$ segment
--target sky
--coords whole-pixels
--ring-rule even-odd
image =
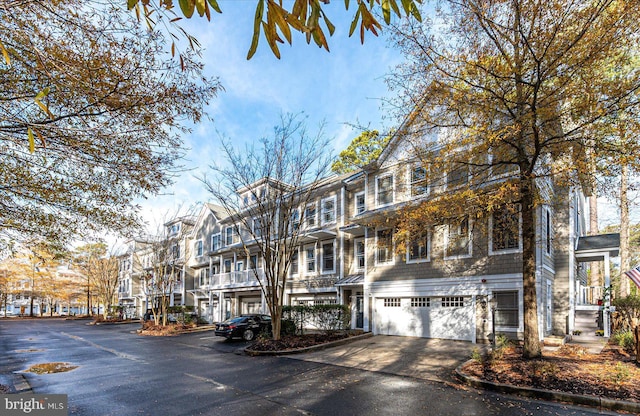
[[[272,53],[265,40],[261,37],[257,52],[251,60],[246,59],[252,36],[256,0],[220,0],[223,14],[212,13],[211,21],[195,16],[191,19],[182,21],[182,26],[202,43],[206,77],[218,77],[223,88],[212,101],[207,111],[212,120],[193,126],[193,132],[182,137],[189,149],[184,164],[189,169],[177,178],[174,185],[164,190],[163,194],[136,201],[141,206],[143,218],[148,222],[150,231],[157,230],[164,220],[211,199],[199,178],[206,174],[211,177],[210,163],[221,161],[220,136],[231,139],[239,149],[270,134],[283,113],[304,113],[307,117],[306,127],[313,134],[321,121],[326,122],[325,133],[332,143],[331,151],[336,155],[348,145],[361,131],[350,126],[356,124],[383,131],[397,125],[382,108],[382,100],[393,96],[385,84],[385,78],[402,59],[399,52],[390,47],[384,31],[378,38],[367,32],[363,46],[357,33],[351,38],[347,34],[355,8],[353,1],[350,11],[345,11],[343,1],[333,1],[324,8],[337,29],[329,40],[330,53],[312,43],[308,46],[302,35],[294,33],[293,45],[280,44],[281,59],[277,59]],[[602,199],[601,225],[617,223],[617,208]],[[636,204],[633,220],[640,220]]]
[[[212,13],[211,21],[195,16],[191,19],[182,21],[182,26],[199,40],[204,50],[202,57],[205,67],[205,76],[218,77],[223,88],[206,109],[212,119],[193,127],[193,132],[183,137],[189,150],[185,164],[190,170],[176,178],[175,184],[164,191],[163,195],[139,201],[144,218],[155,228],[159,219],[197,203],[211,200],[199,178],[206,173],[212,174],[208,168],[212,162],[221,160],[220,137],[230,138],[239,149],[270,134],[282,115],[303,113],[307,117],[306,126],[310,133],[315,133],[320,123],[325,122],[325,134],[332,144],[331,151],[336,155],[348,145],[361,131],[350,126],[355,124],[381,130],[396,125],[390,120],[384,120],[385,114],[381,106],[383,98],[391,96],[383,79],[402,58],[398,52],[388,47],[386,35],[376,37],[368,33],[362,46],[357,32],[350,38],[348,32],[352,16],[355,12],[354,1],[349,11],[344,11],[344,1],[334,1],[324,8],[337,29],[329,39],[330,53],[312,43],[308,46],[303,35],[294,33],[292,47],[285,43],[280,46],[281,60],[274,56],[265,40],[261,37],[257,52],[251,60],[246,59],[252,36],[256,0],[221,0],[220,4],[223,14]]]

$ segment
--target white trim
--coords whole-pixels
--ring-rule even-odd
[[[354,194],[354,216],[361,214],[361,213],[366,211],[366,195],[365,191],[361,191]],[[363,207],[362,211],[359,212],[358,207],[358,199],[359,195],[363,197]]]
[[[394,204],[396,200],[395,195],[395,176],[393,172],[389,173],[386,173],[375,176],[375,199],[376,207],[380,207],[389,206]],[[379,181],[386,178],[391,176],[391,202],[381,204],[379,200]]]
[[[322,275],[335,274],[336,270],[336,260],[337,256],[336,245],[336,240],[335,239],[331,240],[324,240],[319,243],[320,247],[320,255],[321,253],[320,260],[321,260],[320,269]],[[330,270],[324,270],[324,257],[325,259],[324,246],[325,244],[331,244],[333,252],[332,254],[333,258],[333,268]]]
[[[289,268],[289,274],[291,277],[300,276],[301,267],[301,255],[300,246],[296,246],[293,250],[291,256],[291,262]],[[294,273],[292,268],[293,262],[293,256],[297,251],[297,272]]]
[[[366,268],[366,241],[364,237],[360,237],[353,240],[353,263],[354,267],[353,268],[354,272],[364,271]],[[357,247],[358,243],[362,243],[363,249],[363,267],[359,267]]]
[[[468,247],[467,254],[455,255],[446,255],[449,247],[449,238],[451,223],[447,223],[444,227],[444,260],[451,260],[471,258],[473,255],[472,245],[473,246],[472,222],[471,218],[467,215],[468,233],[467,237],[468,241]]]
[[[431,190],[431,188],[428,173],[428,169],[419,162],[415,162],[410,164],[410,168],[407,173],[407,183],[408,195],[409,199],[417,198],[429,195]],[[418,167],[424,169],[424,175],[425,173],[424,181],[424,185],[426,189],[424,193],[417,194],[413,195],[413,185],[414,183],[413,178],[413,174]]]
[[[317,260],[316,245],[314,244],[308,244],[303,246],[304,260],[304,275],[316,275],[317,273],[318,267]],[[314,267],[313,270],[309,270],[308,265],[309,264],[307,255],[310,248],[313,250],[313,256],[314,264],[313,262]]]
[[[406,258],[405,262],[408,264],[412,264],[430,262],[431,260],[431,231],[427,229],[427,233],[426,237],[427,239],[426,254],[426,258],[410,259],[410,252],[412,245],[412,240],[408,241],[407,245],[406,254]]]
[[[210,242],[211,251],[216,251],[222,248],[222,236],[221,232],[219,232],[211,235]],[[213,238],[217,236],[219,237],[219,243],[217,249],[214,245],[213,240]]]
[[[329,197],[321,199],[320,206],[320,223],[322,226],[332,224],[336,224],[337,220],[337,194]],[[325,202],[329,201],[333,199],[333,219],[330,221],[325,221],[325,208],[324,206]]]
[[[303,225],[304,229],[309,229],[314,228],[319,226],[318,215],[318,205],[316,200],[315,202],[309,203],[305,205],[303,215],[302,217],[303,221],[301,221],[301,225]],[[307,217],[307,209],[312,206],[313,206],[315,210],[314,213],[313,217]],[[313,218],[315,224],[311,225],[308,224],[309,218]]]
[[[387,228],[379,228],[381,229],[376,229],[375,234],[375,265],[384,266],[395,265],[395,243],[393,238],[394,234],[393,229]],[[378,253],[380,248],[378,242],[378,233],[382,231],[389,231],[391,234],[391,247],[388,254],[389,259],[384,262],[380,262],[378,257]]]
[[[518,206],[518,248],[512,248],[495,250],[493,247],[493,224],[495,212],[489,217],[489,226],[488,245],[489,243],[488,252],[489,255],[497,255],[510,254],[521,253],[523,249],[522,222],[522,214],[520,209]]]
[[[543,209],[543,217],[542,221],[543,235],[544,240],[543,243],[543,255],[547,258],[553,257],[553,214],[550,207],[544,206]]]
[[[204,256],[204,244],[202,239],[199,239],[194,242],[194,256],[197,257],[195,258]],[[199,255],[198,252],[198,251],[200,251]],[[199,249],[198,247],[199,244]]]

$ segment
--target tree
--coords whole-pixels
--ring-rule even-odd
[[[274,128],[273,137],[262,139],[259,145],[241,151],[234,148],[231,140],[222,140],[223,156],[229,165],[211,167],[216,180],[202,179],[208,190],[238,226],[236,233],[240,238],[244,250],[256,249],[263,261],[264,276],[260,276],[256,267],[252,268],[265,298],[272,320],[273,339],[280,339],[283,302],[293,256],[299,246],[299,239],[305,228],[306,207],[320,186],[319,180],[326,173],[331,157],[325,152],[329,142],[324,138],[322,125],[316,135],[310,134],[298,115],[282,116],[280,125]],[[240,198],[240,194],[246,195],[247,200]]]
[[[407,229],[415,218],[428,222],[470,214],[484,216],[507,203],[518,205],[521,216],[524,317],[524,358],[541,356],[538,330],[536,282],[536,207],[548,203],[545,181],[552,180],[558,185],[579,185],[592,176],[588,154],[606,155],[618,151],[630,156],[638,151],[637,139],[622,150],[611,136],[588,137],[589,128],[608,115],[637,112],[640,81],[637,67],[629,65],[639,33],[639,9],[636,3],[604,0],[592,2],[546,1],[484,1],[464,0],[447,2],[430,23],[421,25],[412,20],[396,29],[396,41],[408,60],[390,81],[403,92],[398,100],[399,108],[407,109],[409,121],[401,133],[423,138],[414,143],[415,156],[425,162],[433,178],[447,171],[454,178],[471,178],[457,191],[406,209],[401,228]],[[616,77],[599,77],[605,67],[620,69]],[[492,180],[502,172],[510,174],[504,179]]]
[[[11,240],[37,236],[49,241],[67,242],[73,236],[106,229],[123,232],[138,228],[139,209],[134,199],[154,194],[171,181],[184,151],[180,135],[186,131],[186,122],[200,122],[205,116],[203,108],[216,93],[219,82],[202,76],[202,66],[192,52],[184,55],[181,66],[164,53],[165,41],[162,35],[139,28],[132,15],[117,6],[121,1],[92,2],[67,0],[63,1],[19,1],[0,4],[0,51],[4,57],[0,62],[0,154],[0,223],[0,238],[6,245]]]
[[[330,51],[325,30],[332,36],[335,29],[321,3],[328,4],[330,0],[297,0],[288,8],[282,1],[266,0],[257,0],[254,23],[254,31],[247,59],[251,58],[257,50],[261,31],[275,57],[281,58],[278,43],[292,43],[292,30],[305,34],[307,45],[313,40],[316,45]],[[399,17],[403,15],[410,16],[420,21],[421,16],[416,3],[422,3],[422,0],[401,0],[400,4],[395,0],[356,0],[357,8],[349,29],[349,37],[353,34],[360,23],[359,31],[361,42],[364,43],[365,30],[377,36],[382,27],[375,14],[381,12],[386,25],[390,23],[392,14]],[[157,22],[174,23],[181,19],[173,10],[174,6],[172,1],[162,0],[127,0],[128,7],[135,10],[139,19],[143,16],[148,27],[157,27]],[[181,0],[179,4],[182,15],[190,19],[196,11],[200,17],[206,16],[207,20],[211,20],[211,9],[219,13],[223,13],[217,0]],[[187,38],[191,45],[197,44],[197,40],[178,25],[175,31]],[[345,9],[349,10],[350,0],[345,0]],[[175,42],[172,46],[172,53],[175,53]]]
[[[118,287],[118,266],[119,266],[117,258],[112,253],[108,252],[107,245],[103,242],[91,243],[78,247],[75,251],[75,260],[86,279],[87,308],[90,309],[91,290],[96,297],[99,305],[103,304],[103,317],[106,319],[111,310],[113,305],[117,302],[116,295]]]
[[[364,166],[377,159],[382,151],[388,143],[391,136],[382,137],[376,129],[371,131],[365,131],[355,138],[352,141],[346,149],[340,152],[338,159],[331,165],[331,170],[335,173],[340,174],[354,171]]]

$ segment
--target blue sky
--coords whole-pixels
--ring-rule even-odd
[[[183,27],[198,38],[202,45],[206,76],[219,76],[223,88],[207,110],[213,121],[194,126],[192,134],[184,136],[185,143],[190,149],[185,164],[190,170],[178,177],[174,185],[166,189],[162,195],[139,201],[143,215],[153,231],[167,217],[194,204],[211,200],[198,178],[209,171],[210,162],[221,160],[220,135],[230,138],[240,148],[270,134],[282,114],[303,112],[308,116],[307,127],[313,133],[322,120],[326,121],[325,132],[333,145],[331,150],[336,155],[360,132],[350,127],[349,123],[369,126],[373,129],[385,130],[396,125],[381,107],[383,98],[393,96],[387,89],[384,78],[403,59],[398,52],[389,47],[384,32],[378,38],[367,32],[364,45],[360,44],[359,35],[348,38],[348,30],[355,8],[353,1],[349,12],[344,10],[344,1],[334,1],[324,7],[337,30],[329,40],[330,49],[329,53],[313,44],[307,45],[303,35],[294,34],[293,45],[282,44],[280,61],[273,55],[265,40],[261,38],[257,53],[249,62],[246,57],[251,41],[256,0],[221,0],[220,4],[223,14],[214,13],[210,22],[196,16],[189,20],[182,20]],[[603,199],[601,203],[601,224],[605,225],[617,222],[617,208]],[[634,208],[634,221],[639,212]]]
[[[262,37],[257,52],[250,61],[245,60],[252,36],[256,0],[220,1],[223,14],[214,13],[210,22],[198,17],[182,21],[182,26],[197,37],[204,48],[203,57],[206,76],[218,76],[224,88],[207,109],[213,121],[194,126],[193,133],[183,138],[191,149],[187,156],[186,166],[193,169],[177,178],[175,185],[165,190],[166,195],[140,201],[145,218],[150,222],[168,212],[173,212],[181,205],[185,206],[209,200],[209,196],[196,178],[206,172],[210,162],[220,159],[220,135],[231,138],[239,147],[269,135],[283,113],[306,113],[308,130],[314,133],[322,120],[326,121],[325,132],[333,145],[332,151],[336,154],[360,133],[347,124],[352,123],[383,130],[396,124],[390,119],[384,120],[381,98],[390,96],[383,79],[401,59],[400,54],[388,47],[384,33],[379,38],[367,33],[363,46],[357,34],[349,39],[348,30],[355,7],[353,1],[349,12],[344,10],[344,2],[337,1],[325,6],[330,19],[336,25],[336,31],[329,41],[330,53],[313,44],[307,45],[303,35],[294,34],[293,45],[281,44],[281,59],[277,60]]]

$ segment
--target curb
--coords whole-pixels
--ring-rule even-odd
[[[364,334],[346,338],[322,344],[315,345],[307,347],[295,349],[279,351],[259,351],[249,350],[250,346],[244,349],[244,353],[250,356],[275,356],[290,355],[311,352],[323,349],[346,344],[359,340],[374,337],[372,331]]]
[[[493,391],[501,393],[513,394],[530,398],[541,399],[549,401],[556,401],[565,402],[578,405],[583,405],[601,409],[601,410],[624,411],[640,414],[640,403],[636,402],[625,401],[596,396],[591,396],[526,387],[521,387],[505,384],[492,382],[480,379],[476,377],[467,375],[462,372],[462,367],[474,360],[468,360],[457,367],[455,371],[456,375],[460,381],[472,387]]]

